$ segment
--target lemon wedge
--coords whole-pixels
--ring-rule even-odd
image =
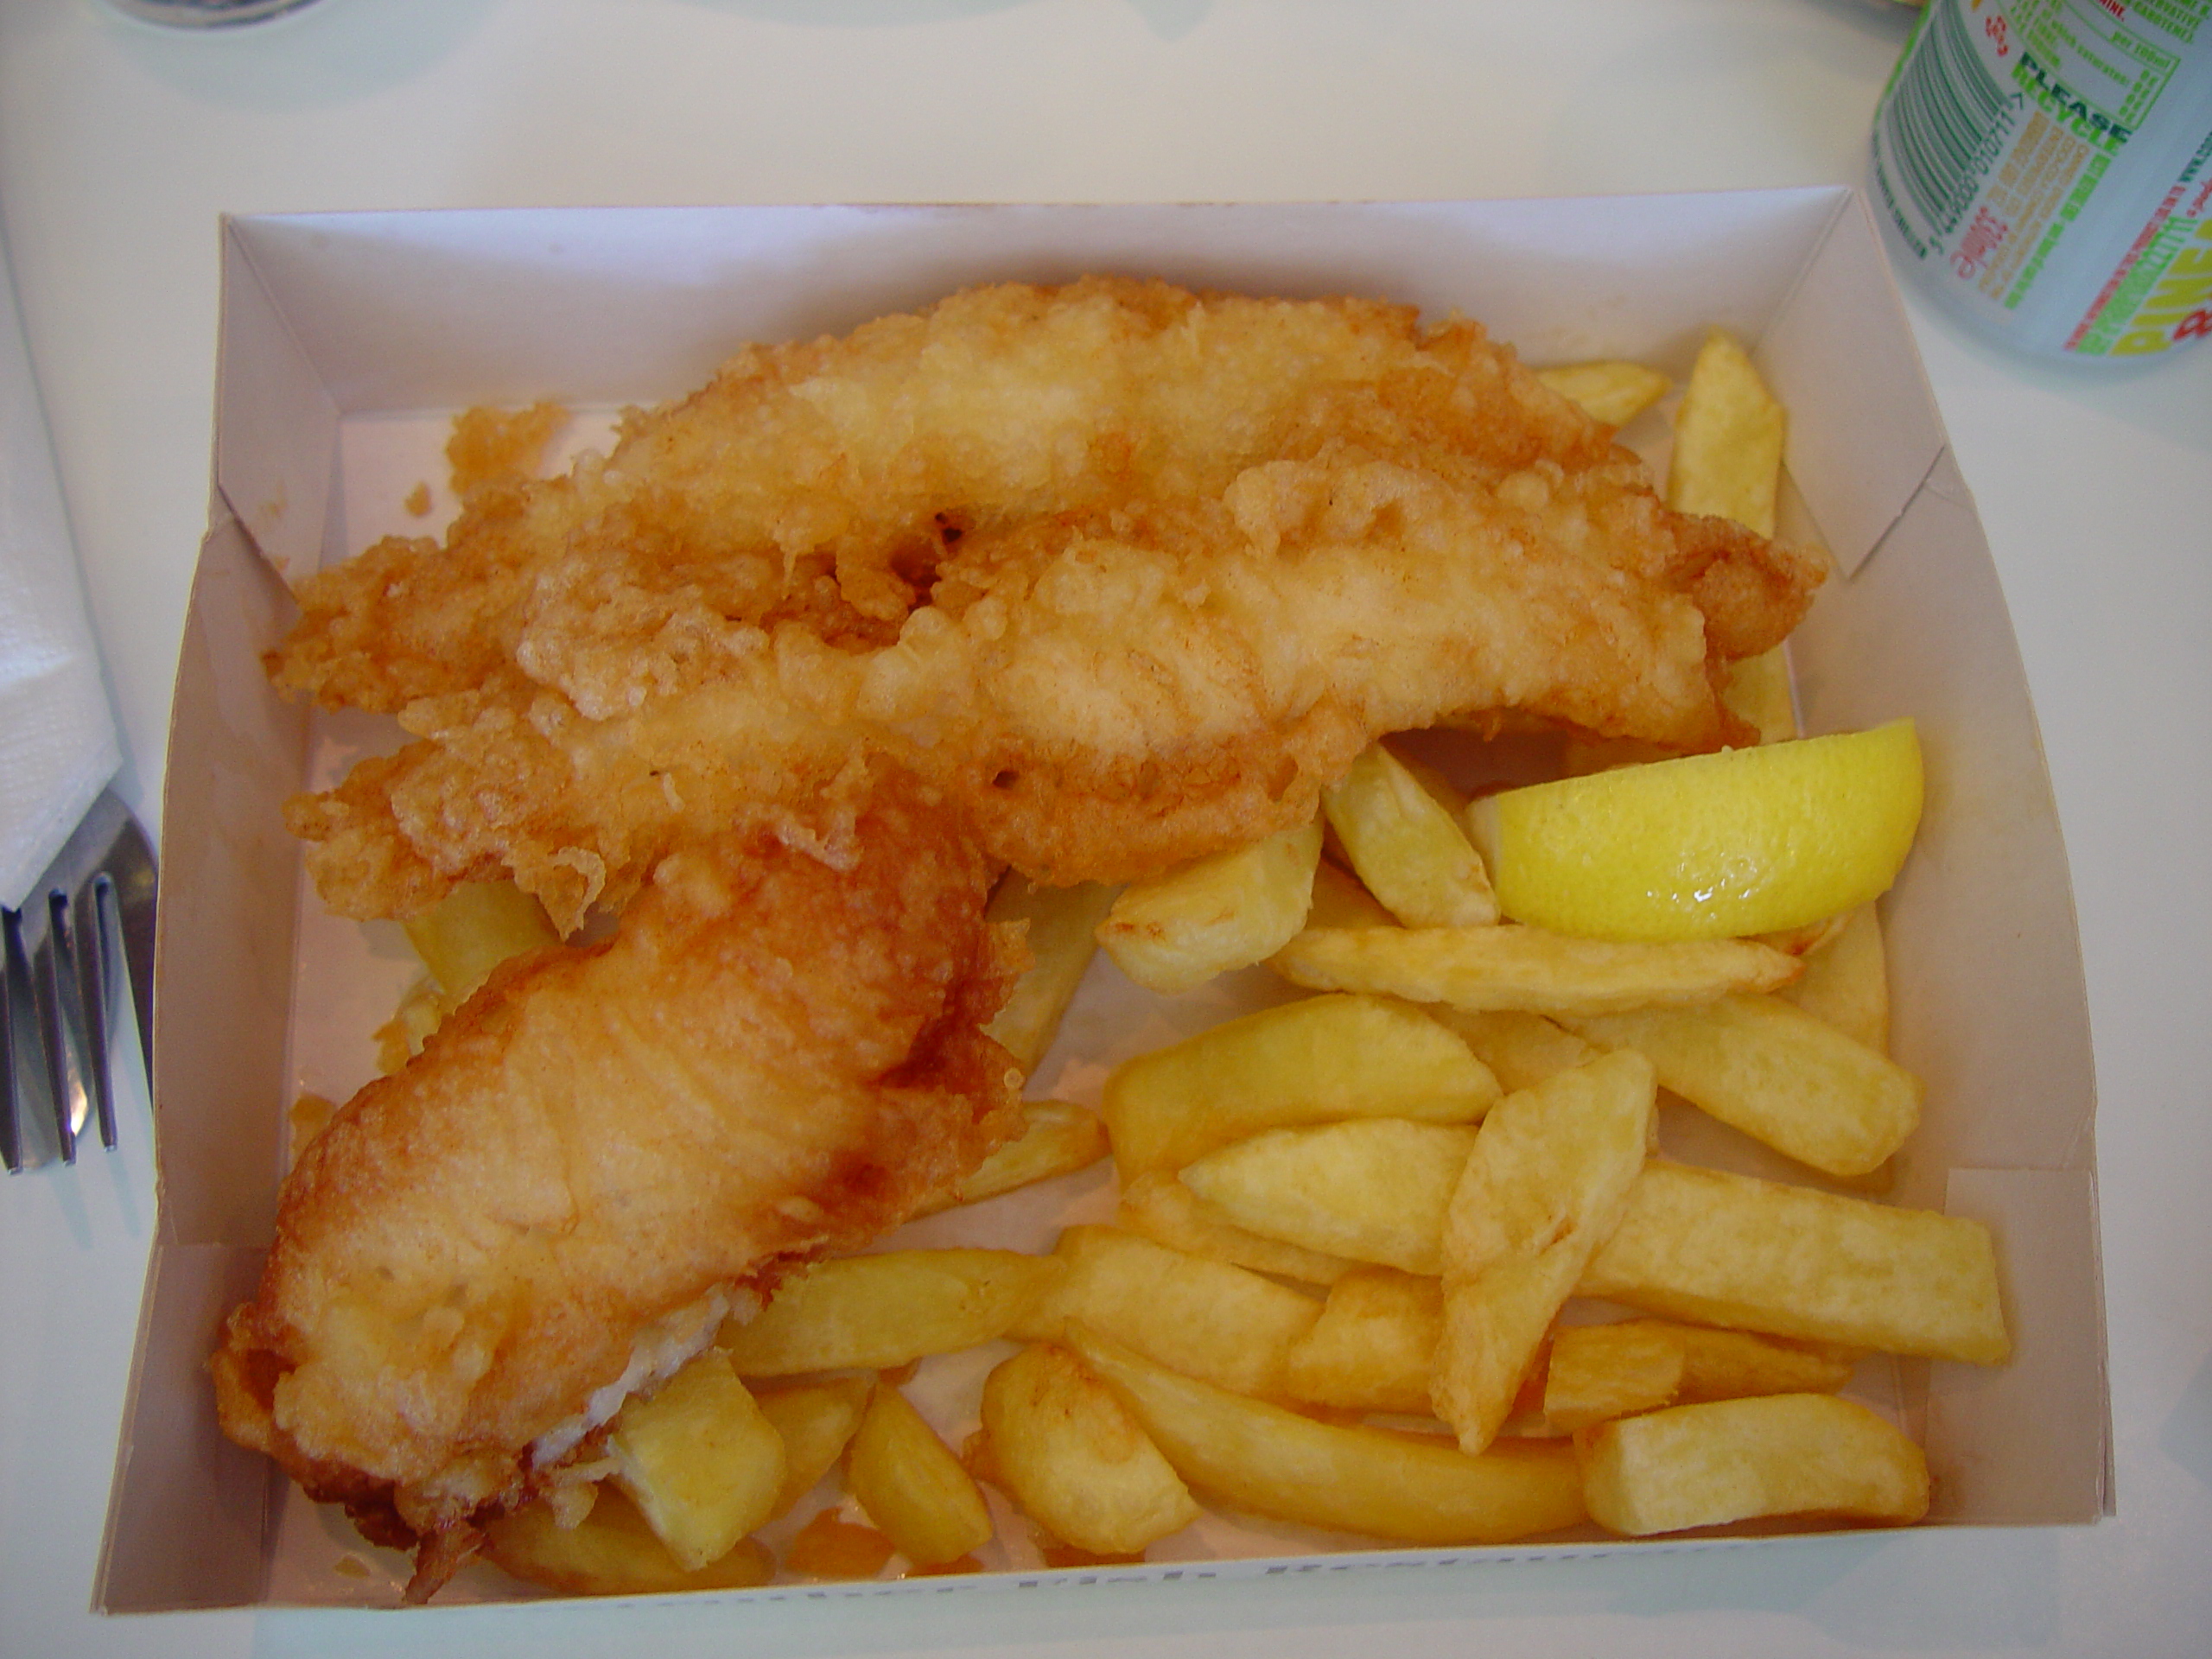
[[[1472,834],[1489,858],[1499,906],[1510,918],[1564,933],[1625,941],[1672,941],[1734,937],[1795,927],[1866,904],[1891,887],[1911,845],[1923,806],[1922,757],[1913,721],[1903,719],[1865,732],[1817,737],[1631,766],[1502,792],[1478,802],[1469,815]]]

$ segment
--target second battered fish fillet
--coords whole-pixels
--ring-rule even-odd
[[[412,914],[462,880],[511,874],[570,931],[593,906],[617,907],[659,856],[747,802],[804,796],[859,747],[893,753],[960,804],[995,855],[1047,884],[1135,879],[1296,823],[1370,739],[1396,730],[1515,715],[1692,750],[1734,734],[1713,688],[1721,665],[1777,644],[1801,616],[1821,574],[1815,561],[1727,525],[1669,512],[1639,461],[1465,320],[1424,329],[1412,309],[1363,301],[1274,302],[1096,278],[1054,290],[1011,284],[958,294],[921,315],[880,319],[844,339],[746,350],[696,396],[628,421],[615,452],[563,478],[479,490],[445,543],[388,542],[302,585],[303,621],[272,666],[281,684],[396,715],[417,741],[291,810],[325,900],[351,916]]]
[[[663,1376],[791,1262],[864,1243],[950,1189],[1017,1125],[1019,1074],[982,1028],[1005,997],[1020,949],[982,918],[993,869],[930,791],[893,774],[859,793],[675,853],[661,862],[607,944],[550,950],[504,966],[400,1074],[370,1084],[306,1149],[282,1192],[276,1241],[256,1299],[231,1315],[214,1366],[222,1423],[231,1437],[273,1455],[316,1499],[342,1501],[376,1541],[420,1546],[416,1590],[427,1593],[467,1553],[475,1517],[511,1507],[538,1488],[632,1386]]]

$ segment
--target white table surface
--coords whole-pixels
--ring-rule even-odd
[[[0,210],[126,741],[125,792],[151,816],[189,572],[207,502],[219,213],[449,206],[906,200],[1438,198],[1859,182],[1870,111],[1907,25],[1869,0],[325,0],[277,22],[204,35],[148,29],[88,0],[0,0]],[[1890,1533],[1683,1554],[1382,1574],[760,1606],[546,1607],[394,1615],[265,1612],[108,1620],[86,1611],[153,1211],[148,1115],[132,1100],[119,1156],[0,1182],[0,1655],[586,1654],[1204,1653],[1296,1659],[1358,1650],[1418,1655],[2199,1654],[2212,1651],[2212,1045],[2203,968],[2212,917],[2212,347],[2121,378],[2024,365],[1971,342],[1915,306],[1928,369],[1994,545],[2038,708],[2072,856],[2100,1063],[2100,1156],[2120,1518],[2088,1529]]]

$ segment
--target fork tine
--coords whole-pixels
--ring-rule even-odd
[[[151,1091],[154,1024],[153,983],[155,961],[157,874],[152,847],[141,824],[126,810],[120,810],[120,820],[105,868],[124,965],[130,983],[147,1089]]]
[[[118,1143],[108,1043],[113,988],[109,920],[113,903],[113,880],[102,871],[87,879],[77,893],[72,914],[72,944],[86,1044],[101,1143],[108,1150],[115,1150]]]
[[[16,1008],[29,995],[28,970],[23,960],[19,916],[14,910],[0,907],[0,1160],[10,1174],[22,1172],[22,1150],[18,1109],[17,1081]]]
[[[63,1163],[75,1162],[77,1131],[84,1118],[84,1095],[74,1074],[62,976],[62,959],[67,952],[68,903],[65,894],[48,893],[48,924],[44,938],[32,947],[35,995],[46,1072],[51,1093],[54,1127]]]

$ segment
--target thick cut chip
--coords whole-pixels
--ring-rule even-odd
[[[1022,1107],[1024,1127],[1020,1136],[1000,1146],[944,1200],[916,1213],[925,1214],[996,1196],[1020,1187],[1073,1173],[1107,1156],[1109,1143],[1103,1122],[1094,1113],[1073,1103],[1054,1099],[1026,1101]]]
[[[1641,1011],[1569,1021],[1580,1035],[1607,1047],[1631,1049],[1650,1060],[1661,1084],[1714,1116],[1809,1166],[1840,1178],[1862,1175],[1878,1167],[1902,1146],[1918,1123],[1923,1090],[1917,1077],[1824,1021],[1777,997],[1733,996],[1697,1008]]]
[[[721,1558],[695,1570],[681,1566],[628,1498],[611,1484],[601,1484],[588,1512],[576,1526],[563,1527],[549,1504],[536,1501],[485,1523],[484,1554],[494,1563],[514,1576],[568,1595],[625,1596],[696,1590],[747,1588],[766,1584],[775,1576],[775,1561],[755,1540],[741,1539]]]
[[[1478,1121],[1501,1094],[1496,1079],[1460,1039],[1420,1009],[1380,996],[1336,996],[1305,999],[1216,1026],[1179,1043],[1127,1061],[1106,1080],[1102,1104],[1116,1163],[1125,1181],[1150,1170],[1176,1170],[1217,1147],[1263,1130],[1360,1117],[1402,1117],[1438,1123]]]
[[[516,955],[559,944],[560,938],[538,900],[508,880],[464,883],[432,907],[404,924],[408,938],[440,988],[456,1007],[482,984],[495,967]]]
[[[1114,902],[1119,889],[1093,883],[1063,888],[1041,887],[1011,872],[994,889],[985,912],[988,922],[1024,925],[1032,964],[1017,980],[1003,1007],[986,1028],[987,1034],[1007,1049],[1027,1076],[1046,1053],[1097,948],[1096,931]]]
[[[1571,1432],[1672,1404],[1681,1395],[1687,1354],[1673,1327],[1653,1320],[1562,1328],[1553,1338],[1546,1372],[1542,1412],[1552,1428]]]
[[[1474,1011],[1513,1010],[1564,1017],[1701,1003],[1732,992],[1774,990],[1793,981],[1802,970],[1796,959],[1749,940],[1723,939],[1651,944],[1605,942],[1518,925],[1450,929],[1308,929],[1276,953],[1270,964],[1293,982],[1315,989],[1382,994]]]
[[[1323,811],[1364,887],[1401,922],[1410,927],[1482,925],[1497,921],[1499,910],[1481,860],[1452,812],[1439,804],[1407,766],[1379,742],[1363,752],[1343,778],[1323,791]]]
[[[1070,1332],[1070,1344],[1090,1369],[1118,1393],[1185,1482],[1238,1508],[1286,1521],[1413,1544],[1499,1543],[1576,1525],[1586,1515],[1573,1452],[1565,1443],[1518,1445],[1470,1458],[1440,1438],[1319,1422],[1282,1408],[1240,1396],[1155,1365],[1122,1344],[1078,1327]]]
[[[1885,944],[1876,906],[1870,904],[1854,910],[1836,936],[1806,956],[1803,976],[1779,994],[1806,1012],[1827,1022],[1874,1052],[1886,1055],[1889,1048],[1889,1001]]]
[[[1065,1230],[1056,1251],[1069,1270],[1009,1333],[1025,1341],[1058,1340],[1075,1320],[1128,1344],[1159,1363],[1240,1393],[1281,1395],[1287,1351],[1313,1325],[1322,1309],[1319,1300],[1224,1262],[1190,1255],[1113,1228],[1085,1225]]]
[[[868,1404],[872,1384],[861,1377],[836,1377],[817,1383],[760,1393],[755,1402],[782,1439],[786,1454],[786,1475],[773,1509],[773,1516],[786,1513],[817,1484],[838,1460],[854,1434]]]
[[[1769,1516],[1821,1515],[1867,1522],[1909,1523],[1924,1516],[1930,1495],[1927,1465],[1921,1450],[1889,1422],[1859,1403],[1827,1394],[1792,1394],[1682,1406],[1606,1424],[1581,1438],[1584,1484],[1591,1516],[1614,1532],[1642,1536]]]
[[[958,1459],[896,1388],[880,1381],[846,1454],[848,1487],[876,1525],[918,1568],[954,1561],[988,1541],[994,1532],[987,1503]]]
[[[1438,1415],[1457,1430],[1462,1449],[1472,1454],[1488,1446],[1510,1414],[1548,1329],[1593,1254],[1618,1223],[1646,1154],[1656,1086],[1648,1062],[1626,1052],[1605,1055],[1506,1098],[1486,1120],[1450,1205],[1441,1239],[1446,1314],[1430,1392]]]
[[[1765,652],[1729,664],[1722,679],[1720,696],[1723,705],[1757,732],[1758,743],[1768,744],[1793,740],[1801,734],[1796,716],[1786,645],[1777,645]]]
[[[1858,1357],[1855,1351],[1823,1344],[1807,1343],[1699,1325],[1669,1325],[1664,1326],[1682,1347],[1685,1363],[1679,1402],[1684,1403],[1784,1393],[1836,1392],[1849,1381]],[[1630,1325],[1662,1325],[1664,1321],[1626,1321]]]
[[[835,1509],[823,1509],[793,1535],[785,1554],[784,1564],[791,1573],[815,1578],[849,1580],[874,1579],[897,1550],[892,1540],[876,1529],[844,1519]]]
[[[1596,1047],[1545,1016],[1510,1010],[1469,1011],[1440,1004],[1431,1008],[1436,1018],[1465,1039],[1478,1058],[1491,1070],[1503,1089],[1510,1092],[1531,1087],[1560,1071],[1585,1064],[1599,1052]]]
[[[741,1540],[772,1516],[785,1480],[787,1460],[784,1442],[721,1352],[711,1349],[692,1359],[651,1395],[633,1397],[623,1406],[607,1443],[619,1483],[681,1567],[696,1572],[726,1556]]]
[[[1786,434],[1786,415],[1738,342],[1717,328],[1707,336],[1694,365],[1675,423],[1675,440],[1666,489],[1666,504],[1677,512],[1728,518],[1767,537],[1774,535],[1777,493]]]
[[[391,1020],[375,1029],[378,1070],[387,1077],[404,1070],[409,1060],[419,1053],[457,1005],[437,985],[434,979],[425,973],[405,990]],[[311,1135],[300,1135],[296,1122],[292,1144],[295,1160]]]
[[[1397,918],[1351,873],[1326,857],[1318,864],[1306,927],[1397,926]]]
[[[1218,1149],[1183,1169],[1180,1179],[1194,1194],[1244,1229],[1325,1253],[1431,1275],[1440,1271],[1441,1222],[1478,1133],[1474,1128],[1385,1118],[1357,1120],[1319,1127],[1269,1131]]]
[[[1251,1270],[1322,1285],[1333,1284],[1357,1266],[1349,1259],[1265,1236],[1238,1226],[1199,1198],[1173,1174],[1156,1170],[1137,1177],[1122,1191],[1115,1217],[1119,1226],[1177,1250],[1226,1262]]]
[[[840,1369],[891,1369],[930,1354],[958,1351],[1002,1335],[1062,1270],[1053,1259],[999,1250],[952,1249],[889,1252],[821,1262],[785,1280],[767,1306],[747,1322],[726,1324],[717,1340],[741,1376],[774,1376]]]
[[[1665,1406],[1785,1393],[1836,1392],[1850,1379],[1855,1357],[1847,1351],[1738,1332],[1651,1319],[1635,1319],[1563,1329],[1554,1338],[1546,1382],[1543,1414],[1553,1427],[1569,1431]]]
[[[1140,1554],[1151,1542],[1189,1525],[1200,1513],[1187,1488],[1114,1391],[1103,1385],[1070,1351],[1054,1344],[1036,1344],[995,1368],[982,1388],[981,1414],[996,1475],[1027,1515],[1057,1540],[1108,1556]]]
[[[2002,1363],[2011,1351],[1999,1291],[1994,1249],[1987,1229],[1974,1220],[1885,1205],[1721,1172],[1654,1160],[1636,1181],[1620,1224],[1589,1262],[1576,1292],[1682,1319],[1855,1347],[1984,1363]]]
[[[407,990],[392,1019],[376,1031],[378,1069],[386,1075],[397,1074],[500,963],[533,950],[558,944],[561,939],[538,901],[510,881],[464,883],[429,910],[404,924],[409,938],[428,973]],[[305,1140],[295,1137],[295,1156]]]
[[[1549,388],[1578,404],[1594,419],[1618,429],[1664,397],[1671,384],[1666,374],[1635,362],[1613,359],[1559,365],[1537,371],[1536,378]]]
[[[1168,875],[1125,887],[1096,931],[1097,939],[1123,973],[1145,988],[1171,995],[1191,990],[1220,973],[1262,961],[1296,933],[1305,924],[1322,841],[1321,824],[1317,821],[1266,838],[1245,849],[1206,858]]]
[[[1286,1384],[1294,1398],[1345,1410],[1425,1414],[1429,1408],[1429,1379],[1442,1323],[1442,1292],[1439,1280],[1404,1274],[1385,1268],[1363,1267],[1348,1273],[1332,1287],[1319,1320],[1289,1351]]]

